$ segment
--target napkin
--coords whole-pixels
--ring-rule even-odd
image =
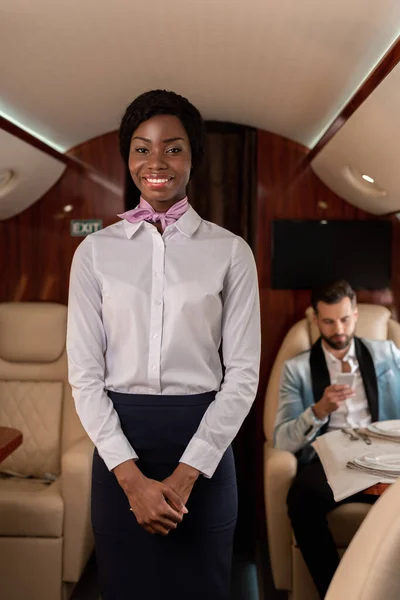
[[[335,430],[318,437],[312,445],[316,451],[322,463],[329,484],[333,492],[335,501],[340,501],[380,482],[385,483],[393,483],[394,478],[378,473],[371,473],[369,469],[360,469],[348,468],[347,464],[355,459],[360,457],[367,453],[381,454],[387,452],[399,452],[399,443],[373,437],[368,433],[372,443],[368,445],[361,439],[352,442],[349,437],[340,430]]]

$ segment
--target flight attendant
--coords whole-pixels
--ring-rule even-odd
[[[252,252],[242,238],[201,218],[189,204],[185,189],[203,154],[203,121],[197,109],[184,98],[172,92],[157,90],[142,94],[129,105],[120,125],[120,150],[141,197],[139,206],[121,215],[118,222],[85,238],[75,253],[71,270],[67,343],[70,381],[81,422],[95,445],[92,482],[92,516],[102,600],[229,600],[233,537],[237,514],[236,476],[231,444],[251,406],[257,390],[260,349],[259,301],[256,270]]]

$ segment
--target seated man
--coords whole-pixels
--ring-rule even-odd
[[[298,472],[287,497],[288,510],[297,542],[321,597],[323,599],[339,562],[335,544],[327,524],[326,514],[344,502],[373,502],[375,497],[360,493],[339,503],[335,502],[321,463],[310,444],[316,436],[334,429],[363,427],[376,420],[400,419],[400,351],[392,341],[374,341],[357,338],[354,334],[358,313],[355,293],[346,281],[338,281],[312,294],[312,304],[315,314],[314,318],[321,336],[309,351],[303,353],[285,363],[281,382],[279,403],[274,434],[275,448],[295,453],[299,460]],[[337,375],[342,372],[355,374],[355,384],[353,389],[345,385],[335,385]]]

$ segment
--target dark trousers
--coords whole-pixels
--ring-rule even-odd
[[[374,503],[377,497],[361,493],[352,496],[340,502],[335,502],[332,491],[327,481],[325,473],[321,463],[317,457],[310,464],[303,467],[297,474],[289,491],[287,502],[289,515],[296,540],[321,598],[324,598],[339,562],[338,552],[327,522],[327,514],[337,507],[345,503],[354,502]]]
[[[236,476],[232,449],[228,448],[211,480],[200,476],[187,503],[188,513],[181,524],[166,537],[148,534],[138,523],[129,508],[128,498],[96,450],[93,461],[92,490],[92,522],[94,533],[100,586],[103,600],[229,600],[233,543],[237,512]],[[216,393],[193,396],[142,396],[108,392],[119,415],[124,432],[139,456],[138,466],[146,476],[161,481],[173,472],[187,444],[195,432],[206,409]]]

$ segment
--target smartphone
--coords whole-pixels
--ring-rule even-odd
[[[336,382],[334,382],[338,385],[347,385],[351,388],[354,389],[355,387],[356,377],[354,373],[339,373],[337,376]]]

